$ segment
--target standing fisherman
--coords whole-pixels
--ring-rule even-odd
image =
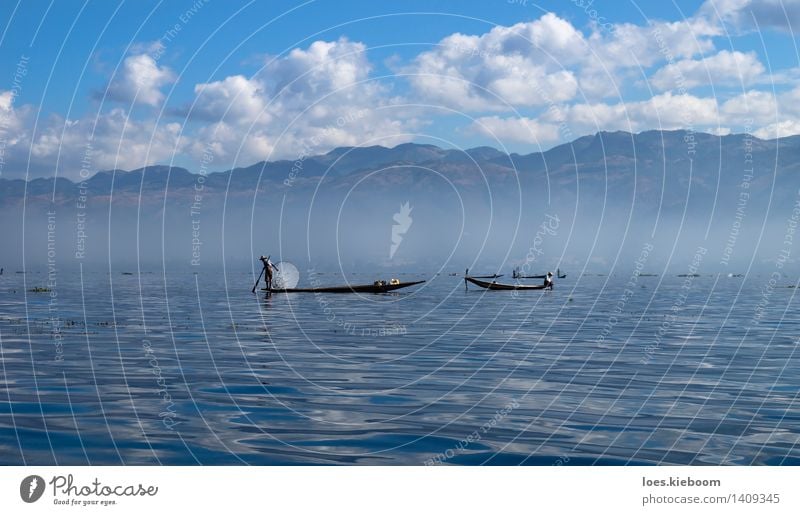
[[[552,272],[548,272],[545,277],[544,282],[545,289],[552,289],[553,287],[553,276]]]
[[[262,255],[260,258],[263,264],[264,264],[264,268],[266,272],[266,277],[267,289],[268,291],[272,289],[273,273],[273,269],[279,272],[279,269],[271,262],[270,257],[272,256],[267,256],[265,259]]]
[[[272,270],[279,271],[279,269],[270,261],[270,256],[264,257],[263,255],[258,258],[262,262],[263,266],[262,270],[257,280],[252,289],[253,294],[254,293],[260,281],[262,274],[263,276],[266,270],[266,279],[267,289],[268,293],[272,288],[272,283],[273,275]]]

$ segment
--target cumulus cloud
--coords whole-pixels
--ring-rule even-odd
[[[488,117],[477,120],[486,128],[481,129],[474,123],[472,130],[516,141],[547,144],[563,142],[567,139],[604,130],[620,130],[635,132],[651,129],[661,129],[666,130],[702,127],[705,131],[717,127],[721,119],[715,99],[697,97],[688,94],[676,95],[668,92],[642,101],[613,103],[580,103],[547,110],[537,118],[513,117],[504,118]]]
[[[636,132],[648,129],[663,129],[696,128],[700,126],[715,126],[719,118],[716,100],[712,98],[701,98],[688,94],[676,95],[669,92],[640,101],[611,104],[577,104],[566,109],[569,122],[578,127],[593,131],[616,129]]]
[[[417,93],[427,101],[467,110],[488,110],[507,109],[508,105],[529,106],[544,105],[546,95],[554,96],[558,101],[572,99],[578,90],[578,84],[573,72],[564,67],[581,59],[587,48],[583,35],[568,22],[550,13],[533,22],[521,23],[508,27],[498,26],[483,35],[475,36],[456,33],[441,40],[435,48],[419,55],[411,66],[404,69]]]
[[[324,152],[335,146],[400,143],[412,139],[414,129],[422,124],[413,109],[394,108],[398,100],[392,97],[389,87],[370,78],[371,67],[364,44],[343,38],[335,41],[317,41],[305,49],[294,49],[285,56],[267,58],[262,69],[253,78],[237,75],[195,86],[196,101],[186,111],[190,119],[196,116],[207,122],[197,132],[191,147],[193,154],[198,155],[210,144],[223,162],[250,162],[267,159],[293,158],[303,152]]]
[[[258,79],[249,79],[241,75],[235,75],[216,82],[195,85],[196,101],[187,114],[200,116],[205,119],[217,121],[227,118],[242,123],[249,123],[254,121],[265,114],[265,103],[264,88]]]
[[[616,24],[610,32],[594,31],[589,38],[593,52],[591,60],[600,62],[612,69],[617,67],[646,68],[661,62],[684,58],[690,58],[696,55],[708,52],[714,49],[712,37],[722,35],[719,26],[701,17],[691,17],[684,20],[670,22],[653,20],[644,26],[631,23]]]
[[[15,108],[15,104],[16,94],[12,91],[0,90],[0,136],[6,144],[13,143],[16,139],[20,138],[26,129],[25,122],[29,108],[23,106],[23,109]]]
[[[434,49],[421,53],[404,72],[411,75],[411,82],[418,95],[426,100],[465,110],[507,110],[512,107],[532,107],[584,97],[599,98],[618,96],[632,72],[638,73],[639,67],[649,68],[657,63],[689,58],[713,50],[712,37],[720,33],[720,28],[702,18],[692,18],[676,22],[653,22],[643,26],[627,23],[611,25],[609,29],[596,27],[587,35],[565,20],[549,12],[532,22],[519,23],[509,27],[498,26],[481,35],[453,34],[441,40]]]
[[[181,127],[180,123],[170,122],[158,124],[151,120],[132,120],[124,109],[116,108],[93,117],[88,116],[75,120],[66,119],[57,115],[51,115],[39,120],[35,134],[32,129],[35,111],[31,106],[22,106],[7,113],[10,117],[9,127],[13,127],[13,137],[6,138],[3,150],[3,175],[22,177],[27,173],[31,176],[56,175],[79,180],[81,168],[86,168],[90,173],[103,169],[135,169],[158,162],[168,162],[185,151],[185,139],[180,136]],[[4,94],[0,92],[0,111],[2,111]]]
[[[524,117],[516,117],[502,118],[497,116],[479,117],[469,128],[470,132],[483,135],[495,140],[506,142],[516,142],[529,143],[533,146],[549,146],[559,141],[561,134],[559,125],[554,123],[548,123]]]
[[[769,139],[780,138],[800,134],[800,121],[795,119],[793,120],[785,120],[764,126],[753,132],[756,137],[763,139]]]
[[[736,125],[743,125],[745,120],[751,120],[755,123],[765,124],[774,122],[776,117],[781,110],[779,107],[778,100],[772,92],[764,91],[750,90],[725,101],[722,104],[722,112],[728,119],[740,121]]]
[[[797,71],[784,69],[769,74],[754,52],[715,49],[714,39],[726,34],[722,20],[709,14],[709,4],[685,20],[592,25],[586,34],[552,13],[536,20],[507,27],[496,27],[481,35],[454,34],[441,40],[434,49],[423,52],[403,71],[414,74],[410,80],[416,94],[422,99],[472,113],[492,111],[522,111],[517,116],[483,116],[469,126],[470,132],[522,142],[557,142],[563,138],[564,126],[577,136],[601,130],[693,129],[719,132],[742,130],[745,119],[765,133],[783,134],[796,128],[794,106],[800,104],[784,92],[775,96],[771,91],[752,89],[760,84],[792,83]],[[737,96],[716,91],[716,96],[695,94],[695,90],[711,85],[744,88]],[[761,9],[765,2],[726,0],[730,10]],[[648,81],[641,81],[642,74],[649,75]]]
[[[677,129],[690,129],[718,134],[748,131],[761,138],[776,138],[800,133],[800,87],[776,95],[768,91],[749,90],[723,101],[710,97],[701,97],[687,93],[683,94],[663,93],[644,100],[612,103],[578,103],[544,111],[537,117],[479,118],[486,128],[482,129],[473,124],[471,130],[488,135],[504,136],[511,141],[526,141],[536,143],[535,135],[545,142],[549,136],[552,144],[564,139],[564,134],[584,135],[603,130],[621,130],[633,132],[654,129],[670,130]]]
[[[164,98],[161,88],[175,81],[175,75],[170,69],[164,66],[159,66],[154,58],[146,53],[125,57],[121,70],[115,75],[107,86],[106,93],[109,98],[116,101],[132,104],[136,103],[154,106],[158,106],[163,102]]]
[[[734,29],[743,31],[773,29],[790,32],[794,32],[800,29],[800,1],[796,0],[707,0],[699,12],[711,19],[719,20]]]
[[[651,77],[650,82],[656,88],[662,90],[681,88],[692,88],[708,85],[716,86],[737,85],[748,85],[758,80],[766,70],[754,52],[747,53],[723,50],[711,56],[695,60],[682,60],[667,65],[662,68]]]

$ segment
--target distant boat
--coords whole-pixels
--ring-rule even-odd
[[[309,288],[271,288],[273,289],[262,288],[262,291],[266,291],[269,293],[384,293],[424,283],[424,279],[423,281],[403,282],[394,282],[376,281],[374,284],[334,286]]]
[[[513,278],[524,279],[542,279],[546,278],[547,274],[535,275],[523,275],[519,273],[518,269],[514,269],[512,276]],[[566,274],[562,274],[558,268],[556,273],[557,278],[562,279],[566,278],[567,276]]]
[[[491,279],[498,278],[503,276],[503,274],[496,274],[490,275],[476,276],[470,275],[469,270],[469,268],[466,268],[464,276],[466,277],[470,277],[484,279]]]
[[[551,287],[550,286],[544,285],[507,284],[505,284],[494,282],[489,282],[480,280],[473,277],[465,277],[465,280],[475,285],[491,290],[543,290]]]

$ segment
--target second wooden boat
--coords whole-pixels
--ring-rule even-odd
[[[535,275],[524,275],[520,273],[517,268],[512,271],[512,277],[520,279],[543,279],[547,277],[547,274]],[[558,279],[563,279],[567,277],[567,274],[562,274],[558,268],[556,275]]]
[[[484,281],[471,277],[465,277],[465,280],[480,287],[492,290],[542,290],[552,288],[552,286],[542,285],[511,284],[505,284],[501,283]]]

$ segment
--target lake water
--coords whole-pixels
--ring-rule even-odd
[[[558,280],[554,292],[497,292],[465,288],[460,277],[402,274],[400,280],[431,279],[423,285],[383,295],[250,294],[251,272],[106,274],[59,272],[55,304],[49,294],[25,291],[46,282],[46,273],[6,274],[0,281],[0,461],[4,464],[412,464],[518,464],[541,465],[630,464],[800,464],[800,317],[790,277],[765,290],[769,276],[638,277],[631,288],[626,277],[581,276]],[[317,284],[339,284],[343,278],[329,274],[317,276]],[[354,283],[370,283],[379,273],[348,276]]]

